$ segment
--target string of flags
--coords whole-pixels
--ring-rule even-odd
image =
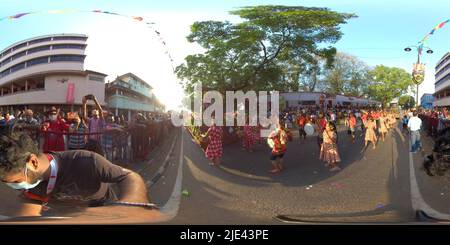
[[[421,51],[423,48],[425,44],[428,40],[430,36],[434,34],[434,32],[442,28],[443,28],[446,23],[450,22],[450,19],[447,20],[442,22],[435,26],[430,32],[425,35],[421,41],[419,41],[419,50]]]
[[[67,9],[61,9],[59,10],[50,10],[42,11],[24,12],[18,13],[13,15],[0,18],[0,21],[10,20],[14,21],[19,19],[25,16],[39,14],[58,14],[81,13],[88,13],[103,14],[112,15],[129,18],[141,23],[145,24],[147,28],[148,28],[156,34],[160,43],[161,43],[164,48],[164,52],[168,57],[169,60],[172,67],[172,71],[175,72],[174,61],[165,41],[162,36],[160,32],[154,27],[155,23],[153,22],[149,22],[140,16],[132,16],[119,13],[101,10],[98,9],[94,10],[89,10]]]

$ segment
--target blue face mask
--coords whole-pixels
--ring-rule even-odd
[[[5,184],[12,188],[17,190],[26,189],[31,189],[37,186],[42,180],[40,179],[35,182],[36,183],[31,184],[27,182],[27,167],[25,167],[25,171],[26,181],[25,181],[18,183],[7,183]]]

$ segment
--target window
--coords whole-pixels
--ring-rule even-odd
[[[51,38],[49,37],[47,38],[43,38],[30,41],[27,43],[30,45],[43,42],[50,41],[51,41]]]
[[[41,57],[29,60],[28,62],[27,60],[27,67],[33,66],[35,65],[48,63],[48,56],[44,57]]]
[[[36,85],[36,89],[44,89],[45,87],[45,82],[42,78],[42,80],[39,80]]]
[[[24,47],[27,46],[27,42],[20,44],[12,48],[12,51],[14,51]]]
[[[3,66],[9,63],[10,61],[11,63],[11,57],[8,58],[1,63],[1,66]]]
[[[85,58],[84,56],[74,55],[54,55],[56,56],[51,56],[50,62],[61,62],[65,61],[72,62],[83,62]]]
[[[48,45],[46,46],[42,46],[34,48],[28,50],[28,54],[29,54],[42,51],[49,50],[50,50],[50,46]]]
[[[23,52],[20,52],[12,56],[12,60],[14,60],[21,57],[26,55],[26,51],[21,51]]]
[[[11,49],[6,50],[3,54],[2,52],[2,56],[4,56],[10,53],[11,51]]]
[[[53,49],[85,49],[86,45],[72,44],[60,44],[56,45],[53,45]]]
[[[10,74],[10,69],[8,69],[0,73],[0,77],[4,77]]]
[[[54,42],[56,40],[73,40],[86,41],[87,39],[87,37],[83,37],[69,36],[61,36],[57,37],[53,37]]]
[[[88,79],[93,81],[104,82],[104,78],[100,77],[93,76],[89,76]]]
[[[24,68],[25,68],[25,62],[21,62],[23,63],[20,63],[16,65],[11,67],[11,73],[15,72]]]

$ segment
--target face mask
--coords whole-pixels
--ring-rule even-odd
[[[36,183],[31,184],[27,182],[27,169],[25,166],[25,171],[26,181],[25,181],[18,183],[7,183],[5,184],[12,188],[17,190],[26,189],[31,189],[37,186],[43,180],[39,179],[35,182]]]

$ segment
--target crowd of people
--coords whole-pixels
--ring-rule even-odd
[[[32,109],[18,110],[12,115],[8,112],[4,113],[0,118],[0,134],[5,134],[11,130],[18,130],[27,132],[33,140],[37,141],[44,152],[59,152],[67,150],[87,150],[95,152],[105,157],[111,161],[118,161],[124,163],[135,161],[143,160],[148,157],[149,152],[162,142],[163,137],[167,135],[172,126],[168,114],[164,113],[136,113],[130,121],[125,120],[124,116],[116,116],[110,112],[105,111],[93,95],[83,96],[81,112],[65,112],[56,107],[52,107],[43,113],[35,116]],[[89,112],[87,108],[88,99],[94,101],[94,108]]]
[[[292,132],[298,130],[299,138],[300,142],[305,140],[308,135],[316,134],[320,160],[324,161],[325,165],[331,171],[340,171],[339,163],[341,160],[338,147],[338,126],[342,126],[346,128],[349,136],[349,143],[355,144],[357,136],[356,131],[362,131],[359,135],[364,137],[364,146],[367,147],[370,143],[375,150],[376,145],[384,141],[387,133],[395,127],[399,116],[396,112],[373,108],[362,108],[338,107],[326,110],[322,110],[318,107],[305,107],[303,108],[289,109],[282,112],[279,117],[279,122],[275,130],[268,135],[267,142],[271,150],[270,160],[272,164],[273,168],[268,171],[273,174],[283,172],[283,165],[282,161],[287,149],[288,142],[293,140],[293,136]],[[207,138],[209,143],[205,151],[206,157],[212,161],[212,165],[219,165],[223,150],[222,137],[223,129],[215,125],[209,127],[208,132],[202,136]],[[248,152],[253,152],[253,148],[257,143],[261,143],[261,126],[250,126],[247,119],[245,126],[235,128],[237,133],[241,138],[242,142],[242,149]]]

